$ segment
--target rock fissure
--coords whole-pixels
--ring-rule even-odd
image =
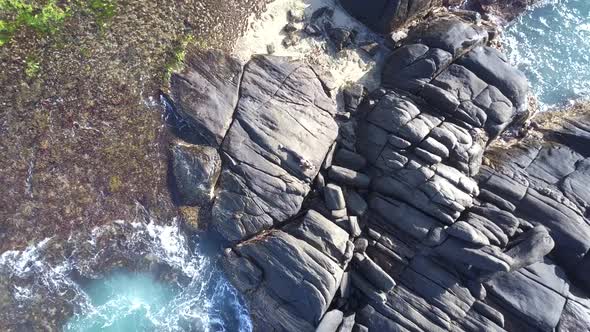
[[[221,262],[232,283],[244,294],[256,330],[312,331],[316,328],[332,331],[367,330],[418,331],[487,331],[559,329],[560,320],[571,319],[569,295],[569,283],[588,288],[588,277],[574,267],[590,267],[590,226],[577,207],[590,199],[582,184],[589,169],[563,141],[561,154],[526,139],[501,149],[491,143],[526,112],[527,84],[520,72],[510,66],[501,54],[487,46],[488,34],[482,26],[451,14],[433,15],[410,30],[409,36],[385,61],[381,88],[368,94],[362,103],[344,105],[350,116],[335,121],[336,107],[324,80],[315,68],[278,57],[257,56],[244,66],[232,120],[219,147],[225,154],[211,207],[211,228],[230,243]],[[567,127],[576,135],[587,135],[583,125]],[[490,158],[482,165],[485,149]],[[552,305],[544,307],[540,303],[549,299]]]

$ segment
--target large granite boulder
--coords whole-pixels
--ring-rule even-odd
[[[226,251],[223,265],[228,277],[238,289],[244,294],[257,331],[314,331],[330,305],[334,296],[338,290],[345,268],[352,255],[352,244],[347,233],[315,211],[309,211],[303,220],[292,224],[286,229],[266,232],[252,239],[241,243]]]
[[[335,104],[326,94],[319,79],[310,66],[284,58],[261,56],[252,59],[245,67],[235,117],[221,148],[221,153],[227,161],[224,166],[212,212],[212,225],[226,240],[235,241],[245,238],[286,220],[298,212],[313,180],[319,171],[324,158],[337,135],[338,128],[334,119]]]
[[[238,91],[242,74],[242,66],[239,60],[219,51],[207,50],[196,50],[187,55],[185,62],[185,69],[179,73],[174,73],[171,77],[170,84],[173,98],[178,112],[189,125],[193,128],[193,132],[200,138],[200,143],[217,147],[221,144],[231,123],[238,98]]]

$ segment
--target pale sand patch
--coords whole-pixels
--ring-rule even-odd
[[[360,48],[346,49],[336,53],[325,36],[315,37],[308,36],[303,32],[297,32],[301,39],[296,45],[289,47],[284,47],[282,42],[286,35],[282,30],[288,22],[287,13],[290,9],[303,10],[305,15],[305,22],[308,22],[313,12],[322,7],[326,6],[334,9],[334,14],[332,19],[333,27],[344,27],[358,31],[356,39],[357,44],[372,41],[382,41],[382,37],[372,32],[365,26],[347,14],[345,10],[337,4],[337,0],[277,0],[269,4],[265,12],[258,18],[251,17],[245,35],[237,40],[232,53],[245,62],[254,54],[267,54],[267,45],[273,44],[275,49],[273,55],[288,56],[300,59],[330,72],[334,78],[336,85],[340,86],[350,82],[357,82],[363,84],[371,91],[379,86],[380,74],[378,69],[385,56],[385,50],[381,50],[376,56],[372,57]],[[304,24],[297,25],[302,28]]]

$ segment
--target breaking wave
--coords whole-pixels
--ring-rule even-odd
[[[44,304],[64,302],[71,307],[73,314],[65,324],[64,331],[251,331],[252,327],[248,313],[237,291],[231,286],[215,263],[214,256],[207,253],[207,240],[202,238],[188,240],[177,222],[167,225],[157,225],[153,222],[118,222],[96,228],[83,240],[72,238],[68,240],[83,244],[57,260],[54,254],[56,239],[48,238],[22,251],[7,251],[0,256],[0,277],[10,281],[12,299],[18,306],[14,319],[18,321],[18,311],[24,314],[37,295],[45,296]],[[147,269],[130,270],[122,268],[109,270],[105,275],[100,271],[102,262],[114,259],[143,260],[149,262]],[[125,234],[124,240],[117,239],[121,234]],[[197,247],[191,249],[193,241]],[[106,244],[111,241],[117,245]]]

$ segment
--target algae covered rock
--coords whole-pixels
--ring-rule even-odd
[[[199,145],[194,145],[179,141],[175,141],[172,145],[172,172],[175,180],[174,184],[181,204],[186,205],[201,205],[209,203],[213,197],[213,191],[221,170],[221,159],[216,149],[211,147]]]

